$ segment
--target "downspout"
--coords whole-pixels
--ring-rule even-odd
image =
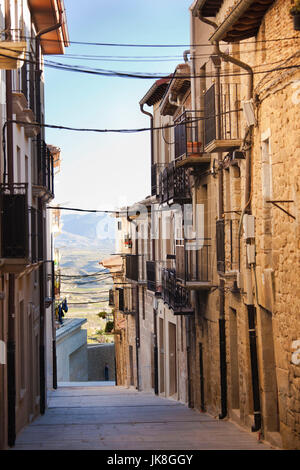
[[[153,195],[152,192],[153,181],[152,180],[152,168],[154,164],[154,134],[153,129],[154,125],[153,120],[153,114],[149,112],[144,110],[144,105],[145,103],[140,102],[140,111],[144,114],[150,117],[150,146],[151,166],[151,196]],[[155,170],[155,176],[156,180],[155,183],[157,183],[157,173]],[[156,190],[156,194],[157,192],[157,184],[155,184]]]
[[[8,329],[7,352],[7,407],[8,419],[7,440],[9,448],[14,446],[16,437],[16,357],[15,353],[16,349],[15,324],[15,275],[10,273],[8,285]],[[9,189],[11,194],[13,194],[14,172],[13,134],[12,117],[12,74],[11,70],[6,70],[6,94],[7,148],[7,169]],[[5,0],[5,39],[11,39],[11,24],[10,1]]]
[[[154,161],[154,146],[153,141],[154,143],[153,128],[153,114],[149,112],[144,110],[144,103],[140,103],[140,109],[142,113],[150,117],[150,127],[151,131],[150,132],[150,141],[151,149],[150,147],[151,155],[151,165],[153,165]]]
[[[39,269],[40,287],[40,413],[44,415],[46,407],[46,382],[45,359],[45,318],[46,310],[45,312],[44,291],[45,276],[44,273],[44,264],[42,264]],[[40,30],[36,35],[36,64],[37,68],[36,73],[36,119],[38,123],[41,123],[41,77],[42,72],[40,69],[40,40],[41,36],[49,32],[59,29],[62,25],[62,11],[58,11],[60,17],[59,22],[52,26]],[[41,242],[43,246],[43,261],[44,259],[44,226],[43,221],[44,203],[39,199],[39,219],[40,217],[39,225],[42,231]],[[37,151],[41,151],[41,134],[39,133],[37,137]],[[56,364],[53,363],[53,370],[56,371]],[[55,384],[55,377],[53,377],[54,382]]]

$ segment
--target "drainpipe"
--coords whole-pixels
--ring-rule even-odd
[[[39,269],[40,291],[40,413],[44,415],[46,407],[46,382],[45,359],[45,306],[44,285],[45,281],[44,268],[44,264],[42,264]],[[59,29],[62,25],[62,13],[60,10],[59,15],[59,22],[54,25],[39,31],[36,35],[36,113],[37,123],[41,123],[42,118],[41,111],[41,76],[42,72],[40,69],[40,40],[41,36],[49,32]],[[39,215],[40,221],[39,225],[42,231],[41,242],[44,245],[44,228],[43,219],[44,203],[39,199]],[[37,137],[37,143],[38,151],[40,151],[41,145],[41,131]],[[56,366],[57,365],[53,364],[55,372]]]
[[[8,291],[8,329],[7,352],[7,392],[8,434],[7,438],[9,447],[14,446],[16,437],[16,359],[15,352],[16,348],[15,327],[15,274],[9,274]],[[7,166],[8,182],[11,194],[13,193],[14,173],[13,133],[12,118],[12,73],[10,69],[5,72],[6,78],[6,119],[7,123],[6,127],[7,131]],[[5,0],[5,21],[6,39],[11,39],[11,25],[10,0]]]
[[[142,113],[150,117],[150,125],[151,131],[150,135],[151,149],[151,165],[153,165],[154,161],[154,147],[153,140],[154,142],[153,130],[153,114],[149,112],[144,110],[144,103],[140,103],[140,109]]]

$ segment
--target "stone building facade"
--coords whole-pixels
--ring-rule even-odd
[[[0,340],[4,352],[0,366],[0,448],[14,445],[17,433],[41,413],[45,412],[47,405],[47,390],[53,387],[54,356],[52,346],[55,335],[53,324],[53,268],[49,214],[45,205],[54,198],[54,158],[58,150],[46,144],[44,130],[35,123],[44,123],[44,89],[43,56],[50,54],[63,54],[68,42],[68,37],[63,0],[37,2],[33,1],[2,1],[0,3],[1,40],[0,83],[1,108],[0,113],[2,131],[0,161],[0,234]]]
[[[138,258],[135,281],[124,272],[124,282],[133,281],[139,292],[134,321],[127,328],[136,353],[131,356],[138,379],[138,388],[177,399],[197,409],[207,411],[221,419],[230,418],[251,432],[281,448],[299,449],[300,346],[299,295],[299,106],[299,32],[294,29],[292,17],[289,12],[292,2],[281,0],[228,0],[224,1],[197,0],[190,6],[191,28],[191,46],[184,54],[184,60],[170,77],[156,81],[140,101],[141,111],[149,116],[151,130],[151,195],[146,199],[149,240],[145,243],[139,240],[132,252]],[[139,225],[142,211],[132,207],[135,218],[126,217],[128,228]],[[130,258],[124,253],[124,264]]]

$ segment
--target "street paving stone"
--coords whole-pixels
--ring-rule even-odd
[[[257,434],[252,434],[242,429],[228,420],[218,420],[208,414],[196,411],[177,401],[160,397],[133,389],[105,384],[105,386],[84,386],[77,384],[72,386],[68,384],[50,393],[49,403],[45,414],[39,417],[29,425],[18,435],[14,449],[19,450],[203,450],[272,450],[271,445],[257,441]]]

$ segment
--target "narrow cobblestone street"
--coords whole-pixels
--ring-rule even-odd
[[[17,439],[15,449],[20,450],[180,450],[267,450],[272,447],[257,441],[257,434],[251,434],[239,428],[234,424],[228,421],[220,421],[207,414],[193,410],[178,402],[158,397],[149,393],[141,392],[123,387],[117,387],[110,384],[106,386],[91,386],[61,386],[55,391],[51,392],[49,406],[44,416],[38,418],[21,432]]]

